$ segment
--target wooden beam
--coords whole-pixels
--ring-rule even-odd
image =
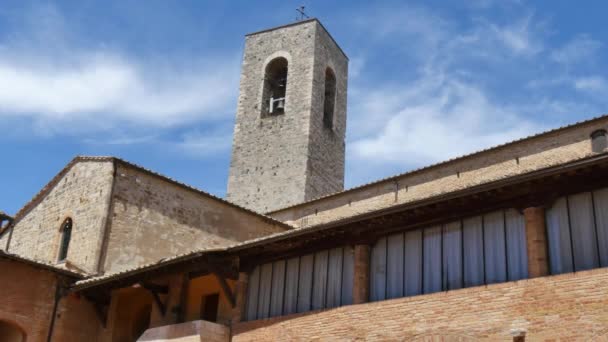
[[[224,294],[228,300],[233,309],[236,305],[236,301],[233,293],[225,278],[217,273],[214,272],[212,273],[218,281],[222,290]]]
[[[164,304],[161,300],[157,292],[152,291],[148,291],[152,294],[154,300],[157,307],[161,313],[163,318],[166,312],[166,307]]]
[[[163,317],[166,312],[166,306],[160,298],[159,294],[168,294],[168,286],[159,285],[145,282],[141,282],[140,284],[142,288],[148,291],[153,297],[154,301]]]
[[[187,302],[190,288],[189,284],[190,284],[191,275],[188,273],[183,275],[182,287],[181,287],[179,303],[179,311],[177,317],[177,323],[181,323],[185,322],[187,313]]]
[[[108,315],[107,309],[107,305],[102,304],[97,302],[93,302],[93,307],[94,305],[95,312],[101,324],[104,329],[107,328],[107,313]]]
[[[169,290],[168,286],[164,285],[160,285],[148,282],[141,282],[140,285],[147,290],[151,291],[152,292],[163,294],[168,294]]]

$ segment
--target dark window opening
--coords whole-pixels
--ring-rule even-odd
[[[334,112],[336,92],[336,79],[333,71],[328,67],[325,74],[325,81],[324,104],[324,110],[323,121],[326,128],[333,129]]]
[[[202,298],[200,312],[200,318],[207,321],[213,322],[217,322],[217,317],[219,302],[219,294],[215,294],[207,295]]]
[[[71,236],[72,226],[72,222],[71,218],[67,218],[63,223],[61,227],[61,241],[59,253],[58,257],[58,261],[64,261],[67,257]]]
[[[287,83],[288,63],[285,58],[280,57],[271,61],[266,68],[265,72],[262,105],[262,115],[275,115],[284,114],[286,102],[286,89]]]
[[[596,130],[598,131],[594,131],[591,135],[592,151],[596,153],[599,153],[604,151],[608,146],[607,131],[605,130]]]

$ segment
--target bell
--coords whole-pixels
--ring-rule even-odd
[[[285,100],[284,99],[280,99],[277,104],[276,108],[280,110],[284,110],[285,102]]]

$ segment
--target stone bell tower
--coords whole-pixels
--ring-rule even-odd
[[[345,145],[348,58],[320,22],[315,18],[246,35],[239,96],[234,134],[227,194],[228,200],[248,208],[264,213],[343,190]]]

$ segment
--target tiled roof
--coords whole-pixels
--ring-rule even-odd
[[[11,260],[23,263],[30,265],[34,267],[43,269],[77,279],[82,279],[84,276],[78,273],[65,269],[56,266],[43,261],[31,259],[20,255],[8,253],[3,250],[0,250],[0,258]]]
[[[184,261],[188,261],[214,252],[237,253],[242,250],[290,238],[296,238],[301,235],[313,233],[339,226],[342,222],[334,221],[311,226],[306,226],[253,239],[234,244],[220,248],[194,250],[168,258],[159,260],[158,262],[152,263],[118,272],[97,277],[82,280],[76,283],[73,289],[77,291],[81,289],[96,286],[106,282],[117,280],[124,277],[146,272],[150,270],[157,269],[173,264]],[[592,162],[597,159],[608,160],[608,156],[604,154],[586,158],[585,160],[569,163],[577,165],[569,165],[569,167],[575,167],[581,162],[585,163]],[[558,167],[550,167],[550,168],[534,171],[527,174],[520,175],[519,177],[527,177],[536,173],[554,172]],[[356,219],[358,217],[350,217],[343,220]],[[415,206],[418,203],[408,203]],[[501,180],[500,183],[506,180]],[[441,195],[436,197],[443,197]]]
[[[115,278],[121,278],[136,273],[140,273],[172,264],[188,260],[214,252],[228,251],[229,247],[206,248],[194,250],[158,260],[158,261],[134,267],[111,273],[108,273],[100,276],[87,278],[76,282],[73,288],[77,290],[81,288],[88,287],[92,284],[96,285]]]
[[[524,142],[561,131],[582,125],[591,123],[605,119],[608,119],[608,114],[604,114],[599,116],[567,125],[535,134],[474,152],[440,162],[415,169],[399,174],[380,179],[367,183],[359,185],[349,189],[329,194],[307,201],[288,206],[265,213],[268,215],[289,209],[309,204],[329,198],[338,196],[376,185],[381,183],[394,181],[402,177],[418,173],[425,172],[438,167],[464,160],[489,152],[508,147],[512,145]]]

